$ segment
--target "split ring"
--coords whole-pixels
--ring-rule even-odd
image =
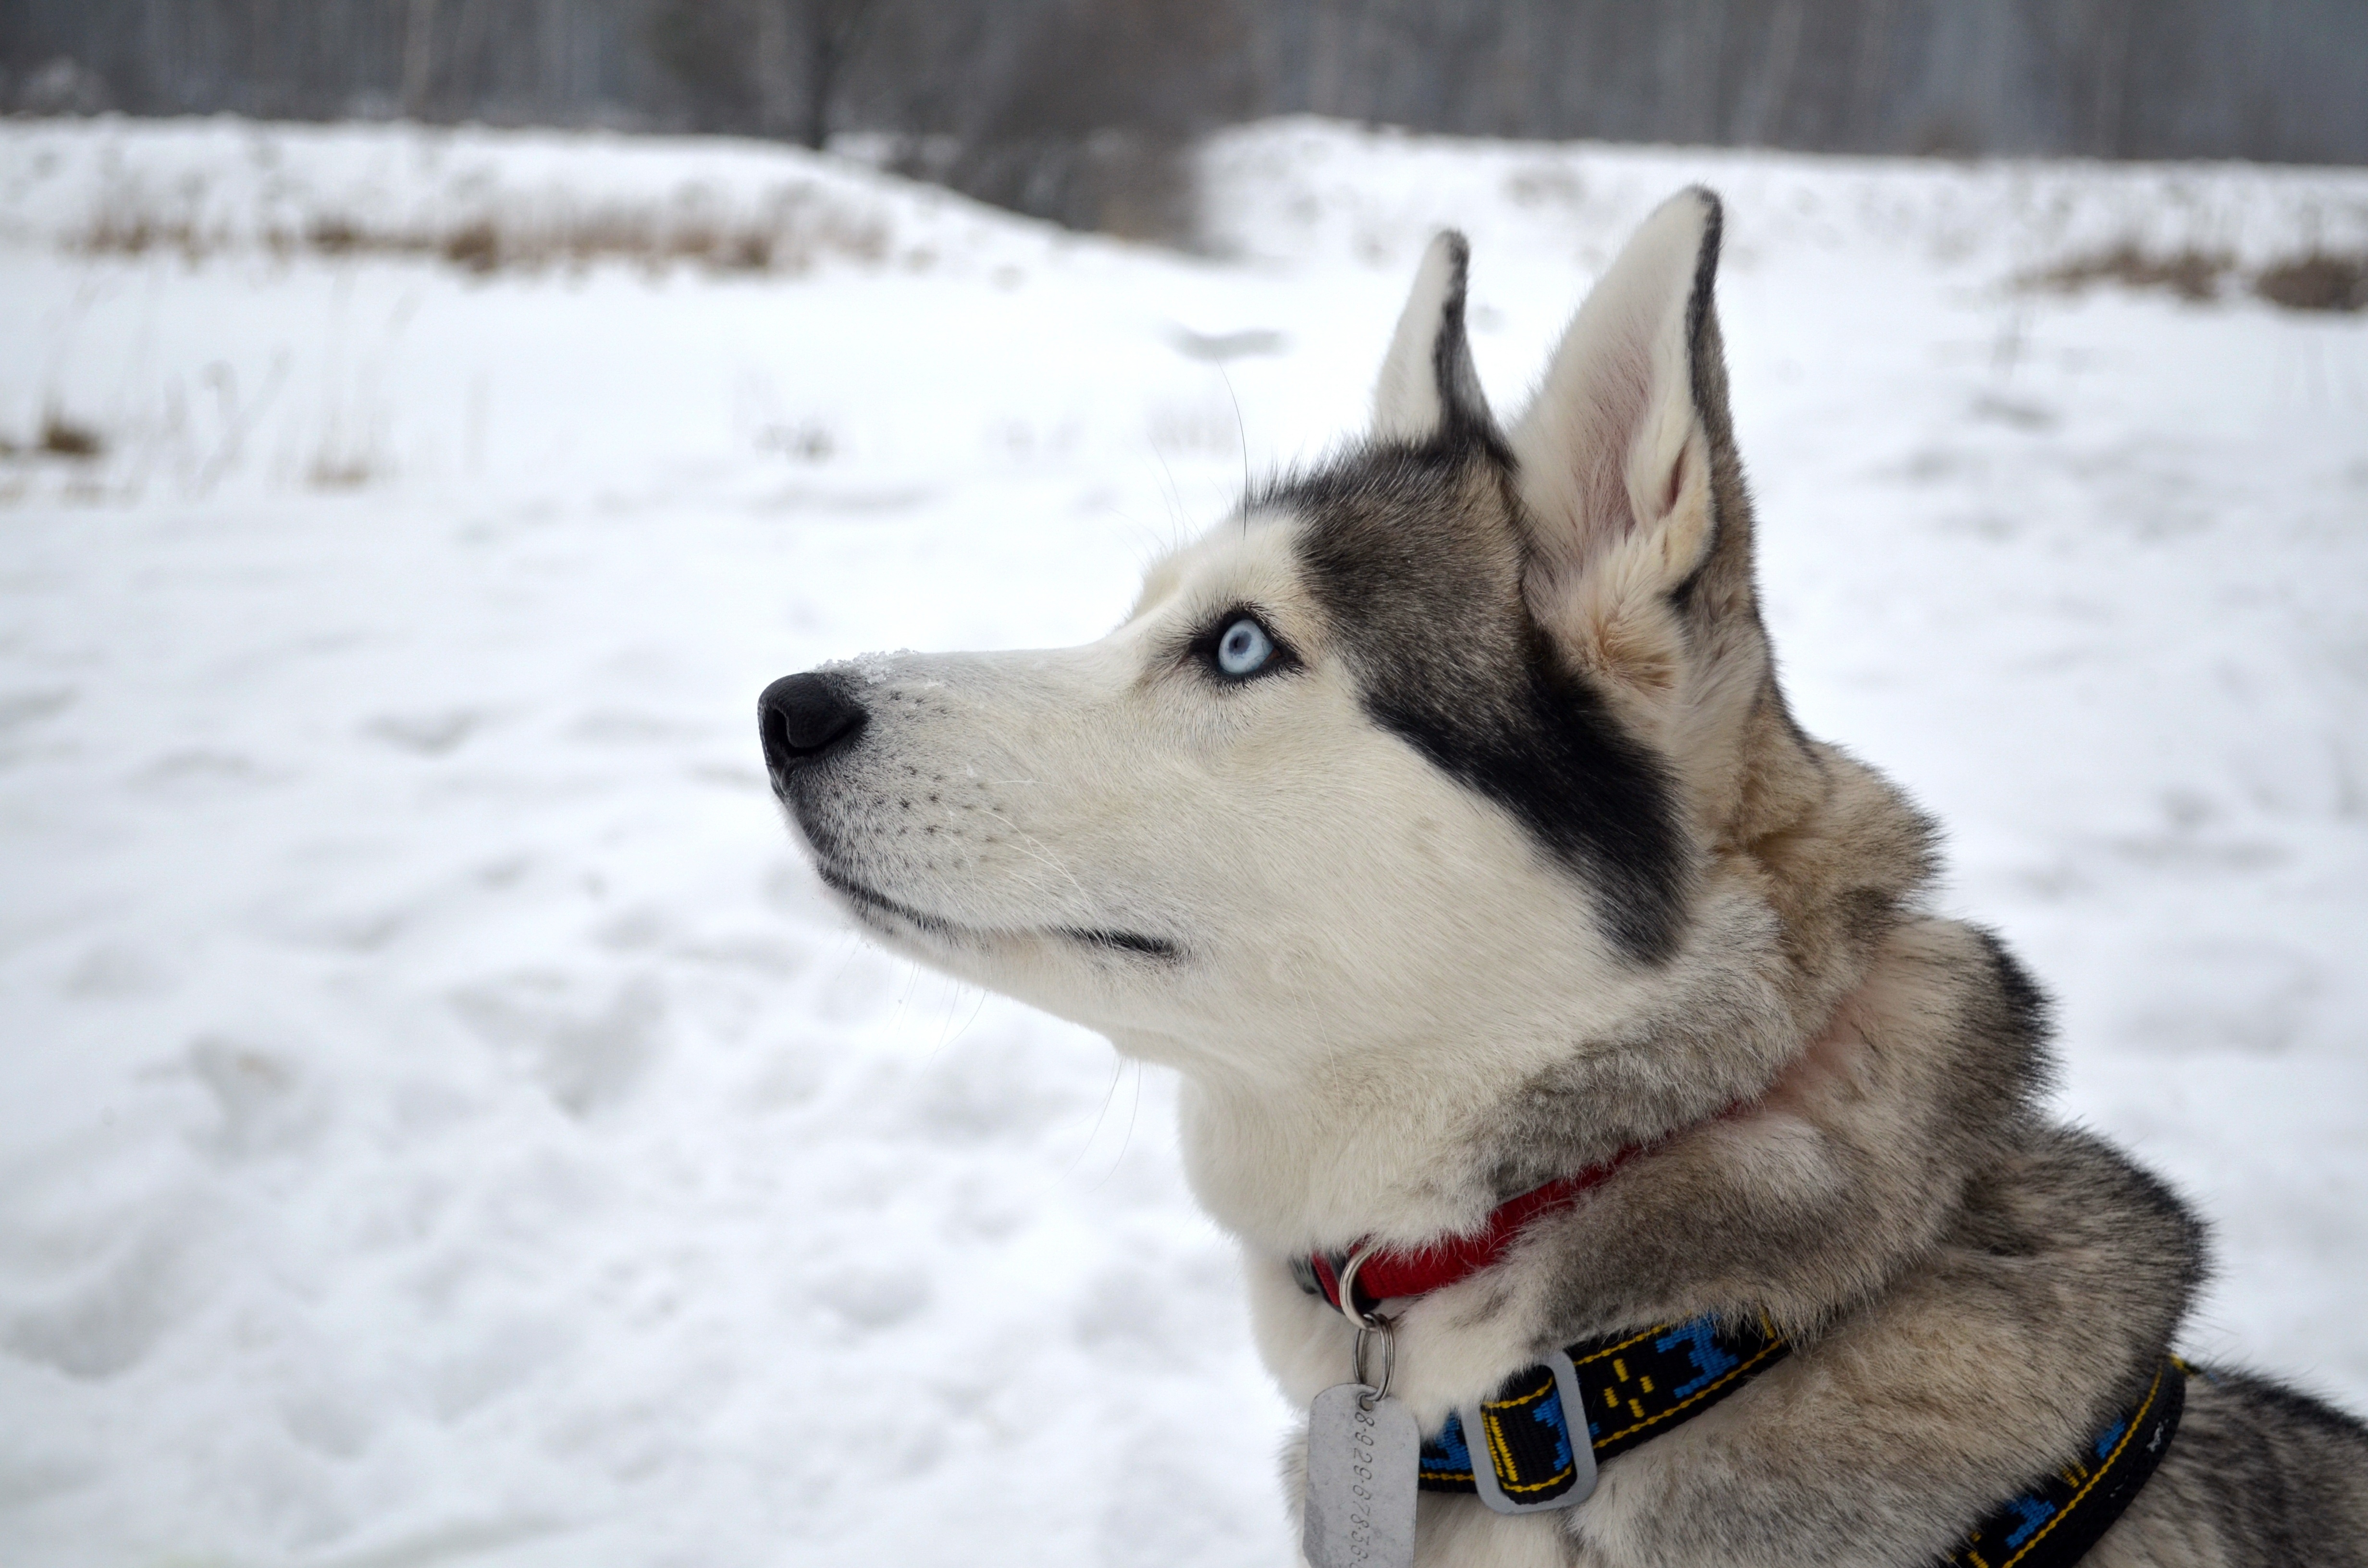
[[[1372,1403],[1388,1398],[1395,1369],[1395,1336],[1388,1320],[1381,1320],[1373,1326],[1359,1325],[1352,1355],[1352,1371],[1357,1383],[1372,1390]],[[1367,1377],[1366,1358],[1368,1339],[1376,1334],[1380,1336],[1383,1354],[1381,1378],[1377,1385]],[[1372,1405],[1360,1398],[1360,1403],[1370,1409]]]
[[[1385,1328],[1389,1321],[1377,1312],[1368,1313],[1361,1311],[1355,1304],[1354,1288],[1356,1276],[1361,1266],[1378,1248],[1370,1244],[1355,1252],[1338,1270],[1337,1283],[1339,1309],[1360,1330]]]

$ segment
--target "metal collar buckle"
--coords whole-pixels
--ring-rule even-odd
[[[1482,1501],[1494,1512],[1511,1515],[1543,1512],[1573,1506],[1587,1500],[1597,1487],[1597,1462],[1576,1369],[1568,1354],[1558,1348],[1542,1359],[1552,1370],[1561,1408],[1574,1474],[1572,1484],[1548,1496],[1531,1501],[1508,1494],[1500,1482],[1496,1460],[1497,1444],[1479,1401],[1460,1406],[1457,1414],[1470,1457],[1474,1486]]]

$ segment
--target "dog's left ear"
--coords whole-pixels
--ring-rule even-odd
[[[1444,436],[1493,437],[1494,422],[1470,354],[1464,318],[1470,246],[1462,233],[1449,230],[1433,238],[1424,256],[1375,387],[1373,437],[1379,441],[1422,445]]]
[[[1732,465],[1723,363],[1712,298],[1723,215],[1716,197],[1697,187],[1671,199],[1650,216],[1592,290],[1558,347],[1540,391],[1509,436],[1531,536],[1530,599],[1540,623],[1585,665],[1646,689],[1667,687],[1685,644],[1674,600],[1702,574],[1730,522],[1748,593],[1748,517],[1721,518],[1716,468]]]

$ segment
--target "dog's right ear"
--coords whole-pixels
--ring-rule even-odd
[[[1470,353],[1464,322],[1469,246],[1462,233],[1446,230],[1434,238],[1427,249],[1378,379],[1374,397],[1373,438],[1384,442],[1423,445],[1445,436],[1494,437],[1495,426]]]

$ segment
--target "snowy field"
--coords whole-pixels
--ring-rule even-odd
[[[1442,222],[1474,235],[1475,352],[1499,406],[1514,404],[1588,279],[1651,203],[1692,178],[1730,199],[1723,301],[1741,437],[1761,504],[1767,606],[1802,718],[1900,777],[1952,830],[1948,907],[2002,927],[2062,1001],[2066,1109],[2138,1149],[2212,1216],[2223,1270],[2190,1340],[2368,1407],[2368,316],[2282,313],[2245,293],[2031,292],[2012,278],[2115,243],[2229,252],[2239,267],[2368,238],[2368,175],[2303,170],[1919,165],[1404,139],[1296,121],[1240,131],[1209,151],[1211,260],[1066,236],[841,164],[742,143],[244,125],[0,125],[0,1560],[14,1568],[667,1568],[819,1563],[1281,1564],[1289,1559],[1270,1460],[1287,1415],[1251,1358],[1230,1252],[1181,1188],[1166,1083],[1084,1034],[890,961],[842,930],[775,817],[754,744],[752,699],[772,676],[868,648],[1066,643],[1113,623],[1147,559],[1224,509],[1250,471],[1315,454],[1354,424],[1419,244]]]

